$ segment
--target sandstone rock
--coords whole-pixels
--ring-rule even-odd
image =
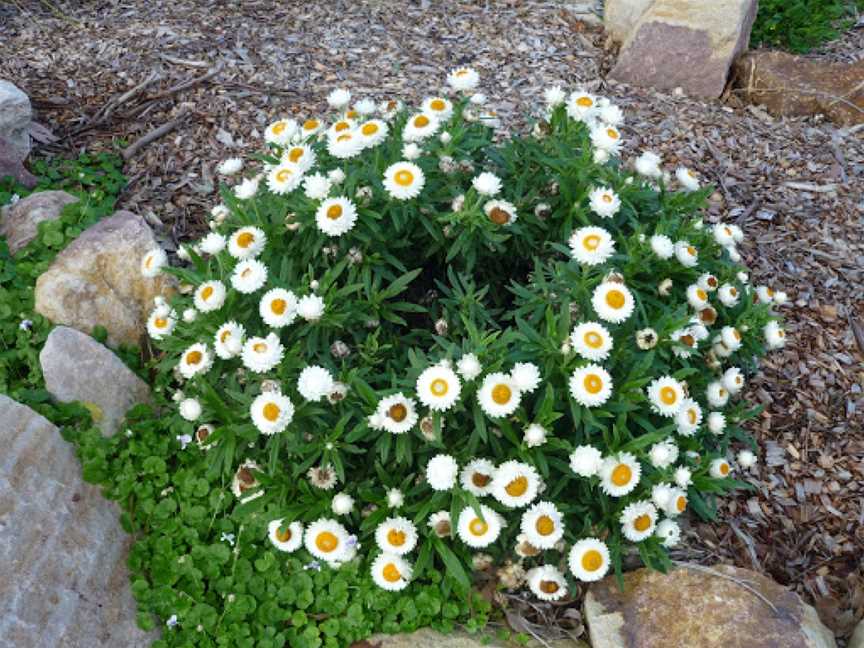
[[[606,31],[613,40],[620,43],[625,41],[630,34],[639,19],[652,4],[655,0],[606,0],[603,12],[604,27]]]
[[[368,639],[366,646],[370,645],[375,648],[510,648],[515,645],[499,641],[490,634],[472,635],[459,631],[449,634],[442,634],[427,628],[409,634],[389,635],[377,635]],[[557,641],[546,641],[546,648],[588,648],[583,641],[566,639]],[[539,648],[542,644],[533,640],[527,644],[527,648]]]
[[[136,628],[136,606],[130,591],[126,563],[129,539],[119,525],[116,505],[103,499],[98,488],[85,484],[80,477],[81,469],[71,445],[65,442],[54,425],[28,408],[0,394],[0,445],[4,450],[0,459],[0,638],[0,645],[18,648],[44,648],[49,645],[66,648],[145,648],[156,638]]]
[[[57,255],[48,270],[37,279],[35,297],[35,309],[54,323],[70,326],[89,334],[96,325],[103,325],[108,331],[109,344],[138,344],[155,296],[168,293],[173,285],[170,276],[160,275],[155,278],[143,278],[140,272],[140,261],[144,254],[156,245],[153,233],[141,217],[127,211],[118,211],[113,215],[91,226]]]
[[[751,591],[728,578],[692,569],[678,568],[666,575],[646,569],[625,573],[625,591],[620,591],[613,576],[591,586],[586,597],[584,614],[593,648],[764,648],[834,648],[836,644],[830,631],[821,624],[814,609],[802,602],[797,595],[758,573],[730,566],[716,566],[714,571],[746,583],[769,601],[776,611]]]
[[[0,137],[0,178],[10,176],[18,182],[26,187],[31,188],[37,184],[37,178],[27,171],[23,164],[24,158],[12,144],[3,137]]]
[[[689,0],[655,0],[638,19],[623,43],[617,62],[609,76],[623,82],[669,90],[680,87],[689,95],[710,98],[719,97],[725,86],[731,64],[738,55],[746,50],[757,7],[757,0],[714,0],[710,2],[693,2]]]
[[[147,384],[135,374],[111,351],[89,336],[71,328],[60,326],[51,331],[39,356],[47,390],[58,400],[64,402],[81,401],[92,413],[95,421],[107,437],[116,432],[125,414],[133,405],[150,401],[150,390]]]
[[[26,158],[30,151],[30,141],[29,130],[32,114],[31,105],[27,95],[11,82],[0,79],[0,138],[5,138],[15,150],[22,160]]]
[[[830,120],[844,126],[864,123],[864,60],[849,64],[810,59],[782,52],[759,51],[747,53],[736,63],[734,73],[734,85],[742,91],[743,99],[762,105],[774,116],[801,116],[822,113]]]
[[[62,209],[67,205],[78,201],[78,198],[63,191],[45,191],[32,194],[12,205],[3,208],[0,223],[0,235],[5,236],[11,253],[14,254],[35,239],[38,233],[38,224],[43,221],[59,219]]]

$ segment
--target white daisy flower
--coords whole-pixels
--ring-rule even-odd
[[[355,226],[357,219],[357,210],[351,200],[346,197],[339,197],[323,200],[317,210],[315,218],[319,230],[328,236],[335,237],[341,236],[349,231]]]
[[[649,386],[647,392],[652,405],[652,409],[659,414],[670,418],[674,417],[680,409],[685,397],[684,389],[681,383],[670,376],[664,376],[652,381]]]
[[[676,178],[683,188],[688,191],[696,191],[701,187],[698,178],[695,172],[685,167],[681,166],[677,168],[675,175]]]
[[[676,517],[679,515],[683,514],[687,507],[688,503],[686,492],[679,487],[671,489],[667,496],[665,504],[661,507],[666,515],[669,517]]]
[[[411,521],[403,517],[392,517],[386,519],[376,528],[375,539],[378,546],[382,551],[398,555],[404,555],[411,552],[417,544],[417,529]]]
[[[709,384],[706,389],[706,397],[710,406],[717,408],[722,408],[728,403],[729,397],[729,392],[723,386],[721,382],[716,381]]]
[[[345,173],[342,169],[333,169],[327,173],[327,177],[333,185],[338,185],[345,181],[346,176]]]
[[[593,292],[592,305],[599,317],[605,321],[613,323],[620,323],[626,321],[632,313],[635,307],[635,301],[631,292],[624,284],[606,281],[598,285]]]
[[[142,276],[152,278],[158,275],[161,271],[162,267],[166,265],[168,260],[165,251],[160,248],[154,248],[147,252],[142,258],[140,267]]]
[[[679,262],[686,267],[695,267],[698,263],[698,250],[686,241],[679,241],[675,243],[675,255]]]
[[[585,407],[597,407],[607,402],[612,395],[613,383],[611,375],[601,366],[594,364],[590,364],[576,369],[569,379],[569,387],[572,398]]]
[[[413,428],[418,420],[415,400],[405,397],[402,392],[380,399],[375,415],[382,428],[393,434],[402,434]]]
[[[402,157],[406,160],[410,161],[419,158],[422,153],[421,149],[415,142],[409,142],[405,143],[402,149]]]
[[[574,473],[582,477],[592,477],[598,475],[603,465],[604,461],[601,452],[595,447],[588,445],[582,445],[576,447],[573,452],[569,455],[570,466]]]
[[[316,159],[316,154],[309,144],[299,143],[292,145],[284,150],[282,154],[282,165],[286,166],[300,172],[300,176],[315,165]]]
[[[773,302],[774,290],[768,286],[762,285],[756,287],[756,294],[759,302],[769,304]]]
[[[348,515],[353,510],[355,502],[354,498],[343,492],[341,492],[334,495],[331,504],[331,510],[336,515]]]
[[[542,501],[534,504],[523,513],[520,525],[521,530],[531,544],[540,549],[552,549],[559,540],[563,537],[565,525],[561,514],[553,503],[546,501]]]
[[[426,468],[426,478],[428,483],[433,490],[440,491],[449,491],[455,486],[458,473],[458,465],[456,461],[452,456],[444,454],[438,454],[429,461]]]
[[[666,482],[661,482],[653,486],[651,490],[651,499],[657,509],[665,509],[675,489],[672,485]]]
[[[294,407],[291,399],[277,391],[269,391],[261,394],[254,399],[250,408],[250,413],[253,423],[261,433],[269,436],[283,431],[293,419]]]
[[[354,110],[361,115],[369,115],[375,112],[377,108],[375,101],[372,99],[367,97],[357,102],[354,107]]]
[[[272,328],[278,328],[289,325],[296,319],[297,296],[292,292],[281,288],[276,288],[268,291],[263,295],[259,303],[259,313],[265,324]]]
[[[333,390],[334,384],[334,379],[328,370],[322,367],[313,365],[305,367],[301,372],[298,378],[297,385],[298,392],[308,401],[312,402],[316,402],[320,401],[324,398]]]
[[[661,159],[658,155],[650,151],[645,151],[634,161],[634,168],[639,175],[651,179],[659,179],[662,175],[662,171],[660,167]]]
[[[338,159],[349,159],[355,157],[363,151],[364,147],[364,143],[362,139],[358,134],[351,130],[347,130],[334,135],[328,138],[327,143],[327,149],[329,154]]]
[[[223,306],[226,296],[226,289],[223,283],[217,280],[212,280],[201,284],[196,290],[194,294],[194,304],[197,309],[202,312],[211,312],[219,309]]]
[[[536,423],[533,423],[526,427],[523,433],[523,440],[527,447],[538,447],[542,445],[546,442],[548,431],[542,426]]]
[[[472,353],[469,353],[462,356],[456,364],[458,374],[466,381],[470,381],[479,376],[482,372],[482,367],[476,355]]]
[[[615,126],[621,126],[624,122],[624,113],[617,105],[611,104],[607,104],[602,106],[601,106],[598,117],[601,122],[608,125]]]
[[[730,226],[723,223],[717,223],[712,230],[715,240],[718,244],[724,247],[734,246],[736,242],[733,229]]]
[[[674,479],[677,485],[683,489],[688,488],[692,483],[692,473],[688,468],[681,466],[676,469],[674,473]]]
[[[418,196],[425,185],[425,176],[421,168],[410,162],[402,161],[391,165],[385,170],[383,183],[385,189],[391,197],[397,200],[409,200]]]
[[[721,339],[726,348],[733,352],[738,350],[741,346],[742,342],[742,335],[734,326],[724,326],[720,332]]]
[[[460,513],[457,524],[457,532],[461,540],[467,545],[474,548],[482,548],[488,546],[496,541],[500,533],[502,525],[502,520],[498,513],[482,503],[480,509],[481,516],[478,516],[473,507],[466,507]]]
[[[509,416],[517,409],[521,400],[521,392],[516,385],[514,380],[507,374],[496,372],[487,375],[477,393],[478,402],[485,413],[492,418]]]
[[[622,142],[620,132],[615,126],[609,125],[599,124],[590,130],[590,134],[591,142],[594,147],[611,155],[617,155],[620,150]]]
[[[483,209],[488,219],[494,224],[500,226],[510,226],[519,218],[514,204],[504,200],[492,200],[485,203]]]
[[[231,176],[241,171],[243,166],[243,160],[239,158],[229,158],[222,161],[217,167],[217,173],[224,176]]]
[[[671,239],[668,236],[655,234],[651,237],[650,242],[651,248],[655,255],[662,259],[669,259],[675,255],[675,246]]]
[[[225,249],[227,245],[227,239],[222,235],[217,232],[210,232],[200,241],[199,246],[201,252],[212,256],[216,255]]]
[[[300,128],[299,134],[302,139],[307,140],[321,131],[325,125],[322,121],[316,118],[309,118],[304,121]]]
[[[418,113],[409,118],[403,130],[402,137],[404,142],[419,142],[435,134],[439,127],[439,123],[434,116],[422,113]]]
[[[564,104],[567,99],[566,93],[561,86],[557,85],[546,88],[544,91],[544,101],[548,111],[551,111],[558,106]]]
[[[430,515],[428,521],[428,525],[439,538],[451,537],[452,533],[452,525],[449,511],[441,510]]]
[[[303,181],[304,195],[311,200],[322,200],[328,197],[332,184],[328,177],[318,173],[304,177]]]
[[[266,235],[264,231],[259,228],[252,226],[248,226],[236,230],[230,237],[228,243],[228,250],[230,255],[236,259],[243,260],[257,257],[263,250],[266,244]]]
[[[235,197],[240,200],[248,200],[252,198],[257,194],[259,188],[260,176],[255,176],[257,177],[244,179],[238,184],[234,186],[234,193]]]
[[[663,546],[667,548],[673,548],[680,542],[681,531],[679,526],[675,521],[668,519],[664,519],[657,526],[654,534],[661,539]]]
[[[620,199],[612,189],[607,187],[599,187],[593,189],[589,195],[589,208],[596,214],[602,218],[609,218],[613,216],[620,210],[621,204]]]
[[[520,508],[532,502],[538,494],[540,483],[540,478],[534,467],[528,464],[514,460],[509,460],[498,466],[491,487],[491,494],[504,505],[514,508]]]
[[[447,82],[454,90],[464,92],[470,91],[476,88],[479,83],[479,75],[473,68],[467,67],[459,67],[452,70],[447,77]]]
[[[597,101],[595,96],[582,91],[573,91],[570,95],[567,101],[566,111],[569,117],[577,121],[588,122],[597,110]]]
[[[606,359],[613,347],[613,337],[602,324],[595,322],[586,322],[576,326],[570,335],[570,339],[573,350],[581,356],[592,361],[601,361]]]
[[[583,582],[594,582],[602,579],[608,571],[610,566],[610,556],[608,548],[605,543],[598,539],[592,537],[580,540],[573,545],[568,556],[568,562],[570,570],[574,577]]]
[[[722,385],[733,395],[738,394],[743,388],[745,383],[742,371],[737,367],[731,367],[725,371],[722,377]]]
[[[189,379],[200,373],[206,373],[211,367],[213,363],[213,359],[207,346],[202,343],[194,343],[184,351],[179,362],[179,370],[184,378]]]
[[[745,470],[749,470],[757,464],[758,460],[755,454],[751,451],[747,449],[743,449],[737,454],[736,461],[741,468]]]
[[[334,109],[339,110],[347,106],[350,102],[351,98],[351,94],[349,90],[341,88],[337,88],[330,92],[327,98],[327,103]]]
[[[271,542],[276,549],[283,552],[293,552],[300,548],[303,541],[303,526],[299,521],[295,521],[289,524],[285,525],[283,519],[276,519],[268,523],[268,536]]]
[[[193,323],[197,318],[198,312],[193,308],[188,308],[183,311],[182,316],[183,321],[187,323]]]
[[[241,352],[243,365],[248,369],[256,373],[264,373],[269,371],[280,363],[284,354],[284,347],[276,334],[270,333],[266,338],[258,337],[252,337],[246,340]]]
[[[424,370],[419,376],[416,383],[416,392],[419,399],[424,405],[435,411],[446,411],[454,405],[461,392],[461,385],[458,377],[450,368],[439,365],[434,365]]]
[[[677,432],[681,435],[687,437],[693,436],[701,423],[703,418],[702,409],[696,401],[691,399],[685,399],[675,416],[675,422],[677,426]]]
[[[651,328],[645,328],[636,332],[636,340],[638,348],[642,350],[649,350],[655,347],[658,341],[659,337],[656,331]]]
[[[769,349],[774,349],[781,348],[785,345],[786,339],[785,331],[782,329],[777,321],[770,321],[763,329],[763,334],[767,345]]]
[[[312,523],[307,527],[304,538],[305,548],[317,559],[329,561],[339,561],[347,553],[349,535],[345,528],[338,522],[331,519],[322,518]]]
[[[373,148],[385,140],[389,132],[389,126],[382,120],[376,119],[372,119],[360,125],[357,129],[357,133],[364,148]]]
[[[388,490],[387,495],[387,503],[389,507],[394,509],[399,508],[404,504],[404,497],[401,491],[397,488],[393,488]]]
[[[175,312],[166,307],[158,307],[149,315],[146,326],[149,336],[155,340],[161,340],[171,334],[176,324],[177,318]]]
[[[442,97],[431,97],[424,100],[421,106],[421,111],[425,114],[433,116],[437,120],[442,123],[448,120],[453,115],[453,103]]]
[[[293,137],[297,134],[299,127],[295,120],[291,119],[281,119],[268,125],[265,130],[264,137],[266,142],[276,144],[282,146],[289,143]]]
[[[605,263],[615,254],[615,242],[610,233],[604,228],[593,226],[578,228],[571,236],[568,242],[571,249],[571,256],[583,265],[593,266]]]
[[[482,172],[472,180],[472,185],[479,195],[494,197],[501,191],[502,185],[500,178],[494,174],[487,172]]]
[[[649,451],[649,459],[653,467],[661,469],[667,468],[676,462],[679,454],[678,446],[672,440],[665,440],[652,445]]]
[[[301,297],[298,301],[297,306],[297,312],[300,317],[309,322],[315,322],[321,319],[325,310],[325,304],[323,298],[317,295],[312,294]]]
[[[237,356],[242,352],[245,330],[242,325],[232,320],[222,325],[216,332],[214,339],[214,349],[217,356],[223,360],[227,360]]]
[[[266,266],[256,259],[248,259],[238,263],[235,267],[231,279],[232,287],[243,294],[250,294],[258,290],[263,286],[267,279],[268,271]]]
[[[371,574],[376,585],[385,590],[390,591],[399,591],[405,589],[410,583],[412,576],[412,568],[411,564],[398,555],[387,553],[382,553],[376,557],[371,566]]]
[[[697,285],[704,290],[709,293],[714,291],[719,287],[719,283],[716,277],[712,274],[708,273],[703,273],[697,281]]]
[[[302,169],[292,163],[288,163],[284,162],[272,168],[268,173],[266,177],[267,185],[270,191],[277,195],[285,195],[291,192],[299,186],[303,178],[303,174]]]
[[[723,457],[712,460],[709,466],[709,473],[711,477],[719,479],[728,477],[731,471],[730,465]]]
[[[546,601],[556,601],[566,596],[567,592],[567,586],[566,581],[562,573],[555,567],[551,565],[543,565],[531,569],[526,573],[526,577],[529,588],[538,599]]]
[[[621,497],[630,493],[637,487],[641,474],[641,466],[635,456],[625,451],[605,458],[599,472],[602,490],[608,495],[615,497]]]
[[[708,295],[706,291],[697,284],[693,284],[687,287],[686,295],[689,305],[696,310],[700,310],[708,305]]]
[[[715,435],[721,435],[725,429],[727,424],[725,415],[720,412],[710,412],[707,418],[707,425],[710,432]]]
[[[487,459],[479,458],[474,458],[465,465],[460,474],[460,483],[462,487],[477,497],[482,497],[491,493],[492,487],[492,483],[496,470],[495,464]]]
[[[654,532],[657,521],[657,511],[652,503],[645,501],[637,501],[628,505],[622,512],[619,518],[623,533],[627,539],[633,542],[639,542],[651,536]]]
[[[186,398],[179,402],[179,412],[181,417],[189,422],[197,420],[202,414],[202,407],[199,401],[194,398]]]

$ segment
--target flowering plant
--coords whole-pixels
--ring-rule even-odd
[[[740,396],[747,375],[767,348],[783,346],[785,336],[773,309],[786,301],[783,292],[750,285],[736,248],[743,236],[736,224],[706,224],[697,215],[709,192],[686,167],[664,173],[659,156],[646,151],[628,168],[619,159],[625,116],[611,101],[580,91],[546,90],[544,111],[528,137],[495,138],[498,120],[477,91],[477,72],[464,67],[451,72],[448,92],[410,108],[397,101],[356,101],[343,89],[328,96],[334,115],[272,122],[265,131],[266,150],[213,210],[210,234],[180,252],[186,264],[171,269],[161,249],[142,258],[143,273],[170,272],[181,281],[180,295],[156,305],[147,327],[161,354],[158,370],[178,405],[164,425],[185,431],[189,452],[203,454],[210,475],[220,476],[235,499],[225,512],[243,525],[243,539],[326,570],[361,569],[382,589],[398,592],[443,570],[446,585],[467,593],[474,566],[497,565],[502,587],[526,587],[543,601],[565,598],[577,581],[594,581],[621,568],[622,556],[634,546],[647,566],[664,569],[680,533],[676,518],[690,508],[703,517],[714,515],[716,496],[744,483],[731,476],[753,466],[755,445],[740,425],[756,412]],[[251,163],[232,158],[218,168],[225,177],[242,175]]]

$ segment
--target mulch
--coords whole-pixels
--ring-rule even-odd
[[[757,107],[743,105],[732,91],[712,103],[618,84],[604,79],[613,58],[603,33],[578,4],[528,0],[435,3],[349,0],[328,3],[195,0],[130,0],[26,3],[15,0],[0,7],[0,77],[12,80],[30,95],[41,125],[39,155],[110,149],[118,142],[133,142],[170,123],[168,132],[137,151],[125,165],[130,182],[120,202],[155,224],[168,247],[205,231],[208,211],[218,201],[213,168],[219,160],[256,151],[264,127],[278,115],[323,111],[327,92],[337,86],[349,86],[356,96],[419,98],[439,88],[448,69],[463,62],[480,70],[484,90],[506,124],[519,124],[539,104],[542,88],[554,82],[583,86],[609,96],[626,111],[626,155],[648,148],[661,153],[667,165],[685,163],[717,186],[705,218],[738,221],[750,236],[742,252],[755,280],[787,290],[791,299],[785,310],[790,341],[784,351],[770,355],[750,384],[749,396],[766,408],[752,428],[762,448],[760,467],[750,480],[756,490],[725,500],[717,524],[693,523],[676,557],[705,563],[728,562],[765,572],[814,603],[826,624],[845,637],[864,614],[864,313],[864,129],[840,129],[817,118],[776,120]],[[848,62],[864,57],[864,29],[857,28],[813,57]]]

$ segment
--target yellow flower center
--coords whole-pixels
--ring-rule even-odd
[[[678,399],[678,395],[676,390],[670,386],[664,386],[660,391],[660,400],[666,405],[670,406],[675,404]]]
[[[392,563],[388,563],[383,569],[382,574],[385,580],[392,583],[399,581],[401,578],[401,574],[396,566]]]
[[[608,204],[613,202],[613,198],[611,194],[606,193],[602,195],[602,200],[606,203]]]
[[[394,176],[394,180],[397,184],[401,186],[406,187],[410,186],[414,181],[414,175],[410,170],[406,169],[400,169]]]
[[[349,133],[342,133],[344,134],[338,136],[336,139],[337,143],[338,142],[350,141],[352,139],[352,135]]]
[[[346,118],[351,119],[356,119],[359,115],[359,114],[356,110],[350,109],[345,113]]]
[[[605,298],[606,304],[613,309],[619,309],[624,306],[626,299],[624,293],[619,290],[613,289],[608,291]]]
[[[155,327],[160,329],[162,328],[166,328],[168,324],[168,319],[159,317],[154,320],[154,325]]]
[[[597,394],[603,389],[603,381],[601,377],[595,374],[587,374],[584,379],[583,384],[586,391],[591,394]]]
[[[272,300],[270,307],[271,307],[271,310],[274,314],[281,315],[285,313],[287,306],[286,300],[279,298]]]
[[[477,488],[482,488],[488,485],[491,480],[491,476],[478,472],[474,472],[472,476],[472,482]]]
[[[686,247],[688,254],[692,256],[696,256],[697,252],[695,248],[691,246]]]
[[[698,417],[698,416],[695,410],[691,409],[690,408],[687,412],[688,420],[691,425],[695,425],[697,423]]]
[[[459,69],[455,74],[455,76],[460,77],[466,76],[469,73],[467,69]]]
[[[493,388],[491,393],[492,399],[497,405],[504,405],[508,403],[512,396],[512,391],[510,387],[504,384],[496,384]]]
[[[736,340],[740,341],[741,340],[741,336],[740,332],[736,329],[733,329],[733,336],[734,336]]]
[[[542,514],[537,520],[535,524],[536,531],[543,536],[551,535],[555,530],[555,524],[551,517]]]
[[[225,343],[227,339],[231,337],[231,333],[230,330],[224,330],[220,335],[220,340],[223,344]]]
[[[430,101],[430,109],[437,111],[444,111],[446,108],[446,103],[443,99],[437,98]]]
[[[203,359],[203,354],[199,351],[195,350],[188,353],[186,359],[187,364],[192,365],[196,365],[200,363]]]
[[[339,540],[332,532],[324,531],[318,534],[315,540],[315,544],[319,550],[325,553],[333,552],[339,546]]]
[[[488,530],[488,523],[483,520],[479,518],[474,518],[469,525],[469,531],[475,536],[483,536]]]
[[[336,220],[340,218],[343,212],[342,206],[338,203],[330,206],[327,210],[326,214],[327,218],[332,220]]]
[[[396,529],[390,529],[387,535],[387,539],[390,544],[394,546],[399,547],[405,543],[406,539],[406,535],[403,531]]]
[[[266,352],[268,348],[266,344],[262,342],[258,342],[253,345],[253,350],[258,353],[262,353]]]
[[[274,134],[279,135],[285,131],[286,127],[286,123],[280,121],[273,125],[272,130]]]
[[[429,118],[424,115],[418,115],[414,120],[414,125],[419,128],[423,128],[429,125],[430,121]]]
[[[585,108],[589,108],[593,106],[594,102],[590,97],[585,96],[581,96],[576,100],[576,104],[581,107]]]
[[[371,123],[364,124],[361,130],[362,134],[366,136],[371,136],[378,132],[379,126],[373,122],[369,122]]]
[[[292,533],[289,527],[283,528],[277,528],[275,535],[276,539],[280,542],[288,542],[292,537]]]
[[[404,404],[398,403],[391,406],[388,411],[388,416],[397,423],[403,421],[407,416],[408,412],[407,408]]]
[[[559,590],[559,586],[557,582],[553,581],[541,581],[539,585],[539,589],[543,592],[549,594],[553,594]]]
[[[611,128],[607,128],[606,132],[609,138],[615,140],[619,138],[619,134],[616,129]]]
[[[528,490],[528,479],[524,476],[519,476],[505,486],[505,492],[512,497],[520,497]]]
[[[254,241],[254,234],[247,232],[243,232],[237,237],[236,241],[238,246],[242,248],[246,248],[250,246]]]
[[[342,131],[350,128],[350,124],[348,122],[342,121],[341,122],[337,122],[334,126],[334,131],[336,132],[340,132]]]
[[[279,418],[281,411],[279,407],[275,403],[269,402],[263,407],[263,414],[264,418],[271,422],[275,422]]]
[[[583,239],[583,245],[587,250],[591,251],[595,251],[599,246],[601,241],[601,237],[595,234],[591,234]]]
[[[212,295],[214,291],[213,287],[211,286],[207,286],[201,291],[201,296],[204,301],[208,300]]]
[[[449,389],[447,381],[441,378],[437,378],[430,384],[430,389],[433,395],[438,397],[442,397],[446,395]]]
[[[738,293],[737,289],[735,287],[731,287],[729,291],[729,293],[732,297],[736,297]]]
[[[687,504],[687,499],[683,496],[679,496],[676,501],[676,507],[679,513],[685,511]]]
[[[584,336],[584,341],[586,345],[590,347],[595,349],[599,349],[603,344],[603,337],[599,333],[592,331],[588,331]]]
[[[285,182],[291,178],[295,174],[289,169],[281,169],[275,174],[275,179],[279,182]],[[296,161],[295,159],[291,161]]]
[[[320,122],[316,119],[309,119],[304,122],[303,127],[304,130],[313,130],[318,128]]]
[[[721,463],[719,470],[720,474],[726,476],[729,472],[729,465],[725,463],[723,463],[722,465]]]
[[[582,568],[589,572],[594,572],[601,568],[603,564],[603,558],[601,553],[594,549],[590,549],[582,555],[581,562]]]
[[[700,288],[699,287],[696,291],[696,295],[699,300],[703,301],[707,300],[707,295],[705,291]]]
[[[646,531],[651,525],[651,518],[648,514],[644,514],[639,516],[634,520],[633,525],[636,530],[640,532]]]
[[[618,464],[612,472],[611,477],[611,481],[615,486],[622,487],[630,483],[633,475],[632,469],[627,464]]]

